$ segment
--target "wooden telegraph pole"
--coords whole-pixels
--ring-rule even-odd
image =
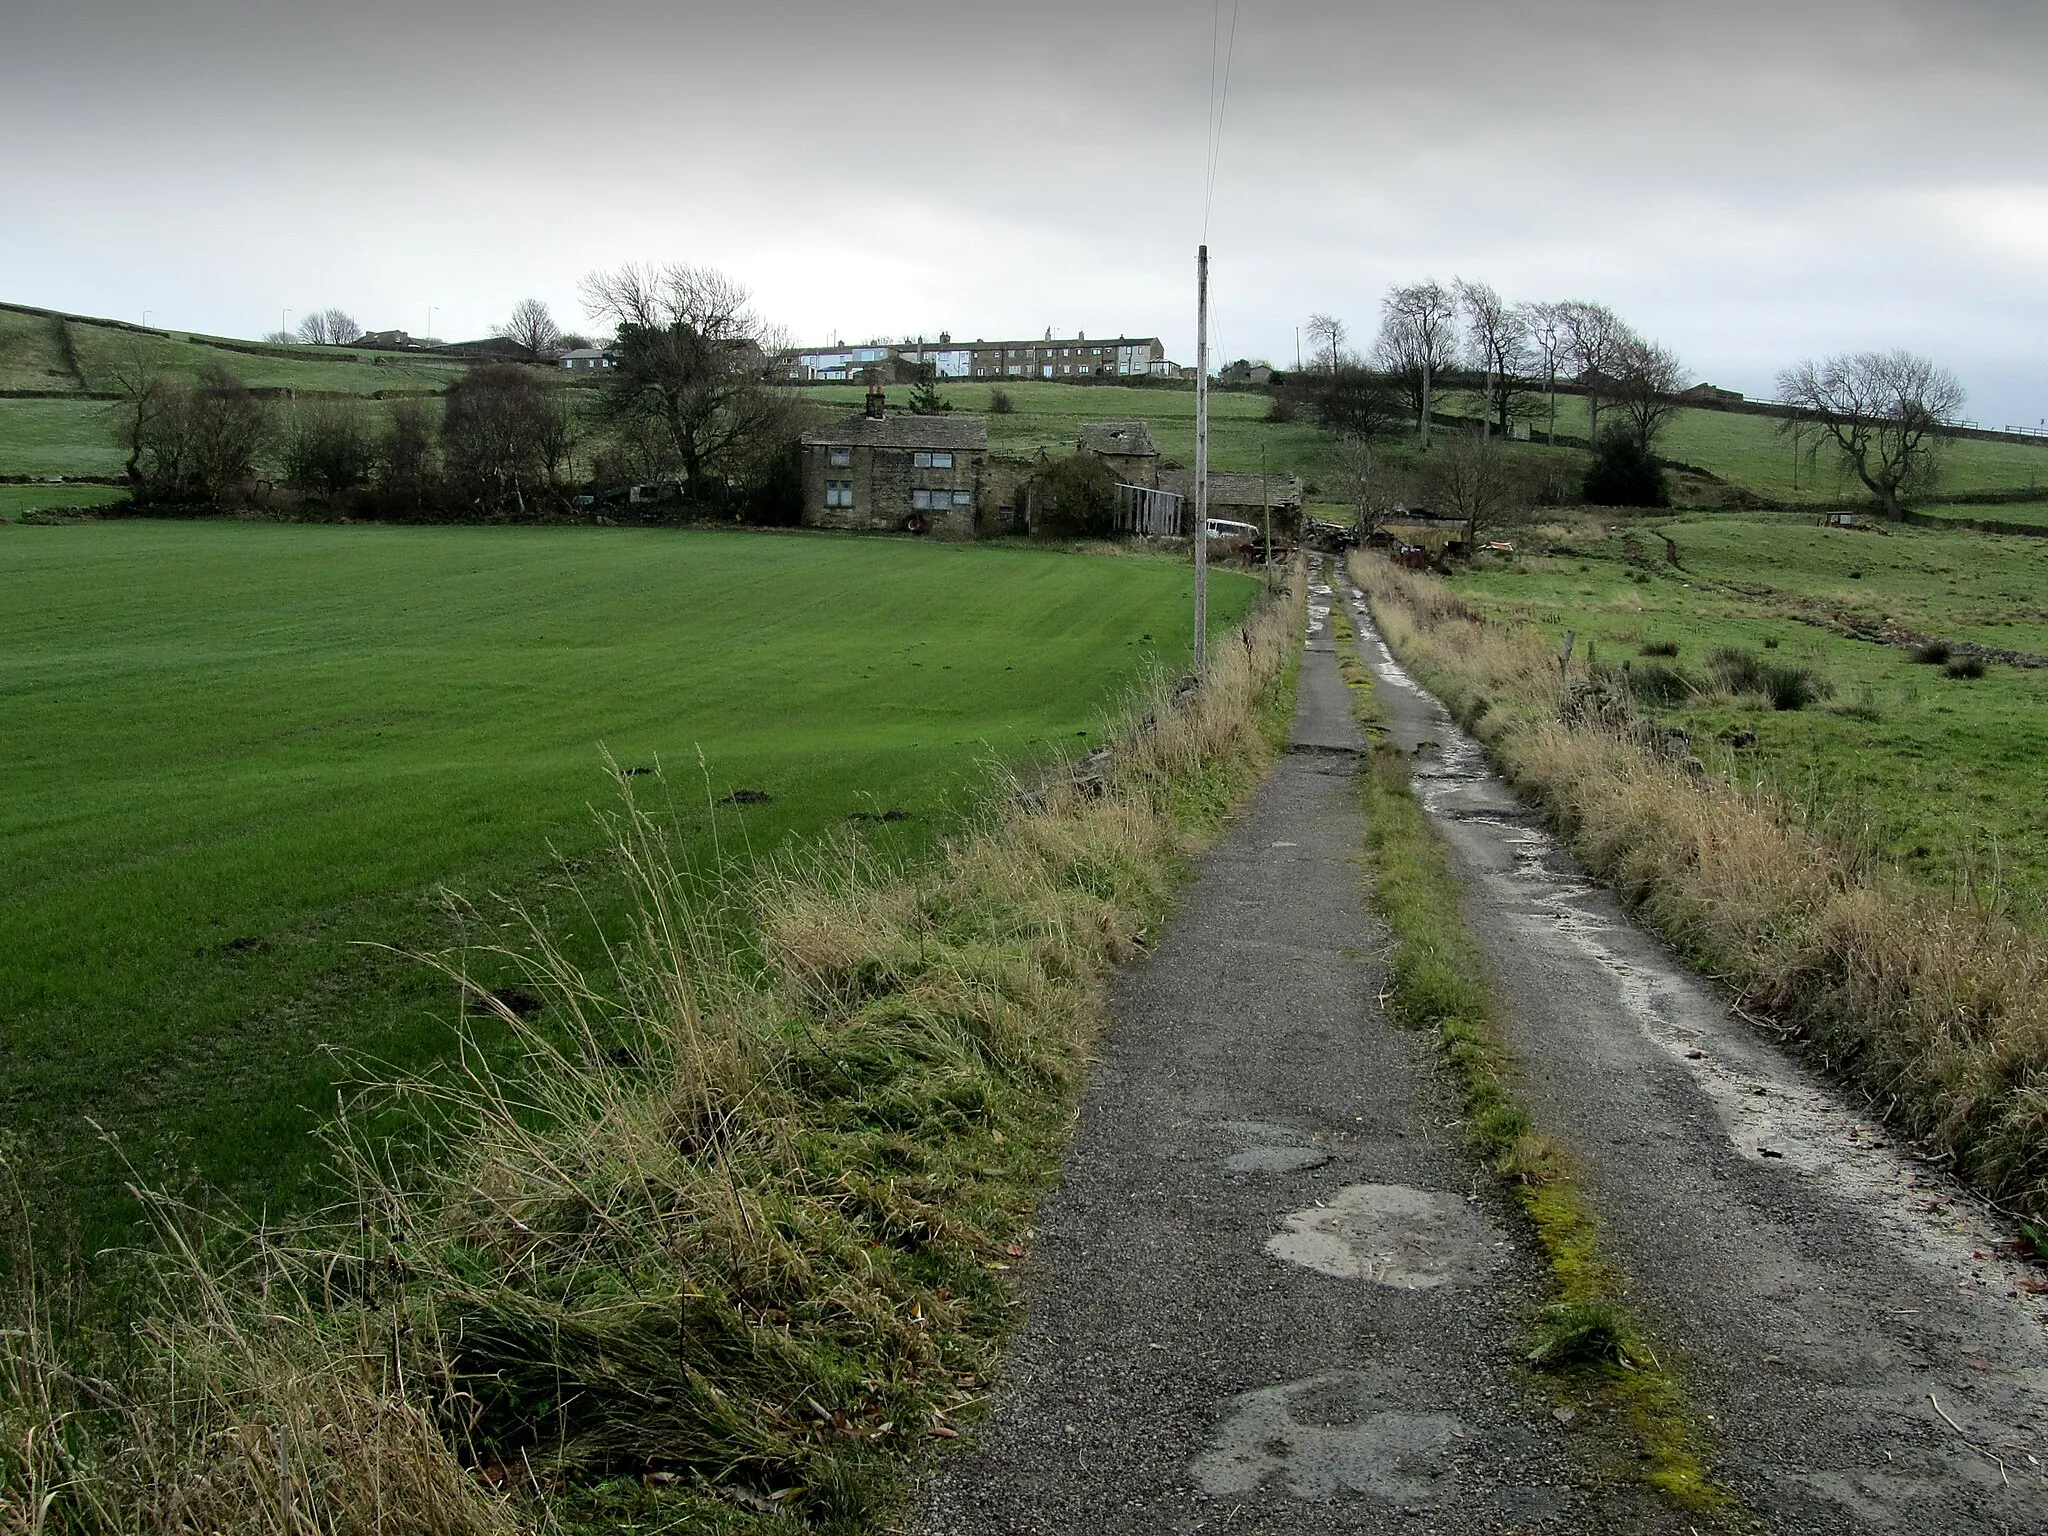
[[[1208,255],[1206,243],[1198,248],[1198,326],[1197,351],[1194,546],[1194,672],[1199,679],[1206,671],[1208,479],[1208,394],[1207,379]]]

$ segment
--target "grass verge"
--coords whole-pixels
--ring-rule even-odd
[[[1266,768],[1284,728],[1303,592],[1294,592],[1219,642],[1203,688],[1156,695],[1109,751],[1038,789],[996,795],[969,831],[918,868],[884,870],[850,841],[824,843],[736,886],[697,879],[668,828],[628,798],[610,832],[635,915],[598,971],[573,963],[560,938],[576,910],[473,913],[506,942],[434,957],[494,1025],[520,1042],[520,1062],[465,1047],[455,1072],[392,1084],[343,1113],[329,1140],[352,1197],[322,1221],[281,1233],[155,1201],[162,1296],[113,1359],[66,1359],[45,1296],[20,1292],[0,1369],[0,1531],[507,1533],[544,1530],[872,1531],[901,1509],[908,1458],[973,1415],[1015,1311],[1008,1271],[1064,1143],[1105,971],[1144,946],[1195,848]],[[433,1156],[393,1159],[377,1129],[412,1106],[429,1106]],[[474,983],[481,962],[518,969],[519,989]]]
[[[1441,584],[1370,557],[1353,557],[1352,568],[1391,647],[1482,741],[1507,777],[1539,806],[1584,862],[1697,967],[1731,985],[1744,1007],[1770,1012],[1820,1064],[1859,1086],[1876,1113],[1956,1165],[1979,1188],[2037,1223],[2048,1217],[2048,958],[2031,933],[1987,903],[1914,885],[1884,869],[1856,863],[1801,829],[1766,786],[1743,787],[1702,773],[1644,719],[1580,707],[1587,693],[1562,672],[1545,639],[1522,626],[1490,623]]]
[[[1389,1004],[1398,1024],[1429,1031],[1463,1094],[1469,1146],[1529,1219],[1556,1291],[1537,1319],[1528,1361],[1552,1380],[1561,1396],[1619,1425],[1640,1454],[1628,1471],[1686,1510],[1733,1519],[1740,1505],[1708,1474],[1703,1436],[1681,1386],[1622,1302],[1622,1281],[1600,1254],[1596,1224],[1574,1184],[1568,1159],[1535,1130],[1513,1087],[1511,1067],[1495,1040],[1494,1003],[1478,950],[1465,931],[1459,909],[1460,891],[1440,840],[1409,788],[1409,762],[1397,749],[1381,743],[1372,749],[1360,780],[1374,877],[1374,902],[1396,939],[1389,963]]]

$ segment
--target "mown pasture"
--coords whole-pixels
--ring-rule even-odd
[[[2048,541],[1907,526],[1865,533],[1821,528],[1811,515],[1721,513],[1579,524],[1524,541],[1526,551],[1454,577],[1455,590],[1489,614],[1535,624],[1560,645],[1571,631],[1579,656],[1631,670],[1638,703],[1687,730],[1709,769],[1770,790],[1786,808],[1860,854],[1891,864],[1919,881],[1995,900],[2032,923],[2048,919],[2048,820],[2041,807],[2040,764],[2048,754],[2048,669],[1990,663],[1981,677],[1960,677],[1904,648],[1850,636],[1888,621],[1927,636],[2015,652],[2048,653]],[[1778,709],[1754,693],[1734,693],[1716,683],[1715,653],[1737,648],[1763,663],[1803,668],[1824,684],[1828,696],[1798,709]],[[1676,541],[1682,565],[1666,566],[1657,532]],[[1755,745],[1732,745],[1746,731]]]
[[[122,1237],[133,1214],[119,1193],[124,1159],[152,1183],[217,1187],[255,1210],[300,1205],[320,1187],[310,1128],[366,1060],[417,1068],[447,1048],[453,988],[395,950],[446,947],[458,932],[434,895],[444,884],[477,901],[487,937],[494,893],[562,906],[557,927],[580,958],[599,961],[592,922],[563,899],[556,860],[584,860],[602,840],[592,812],[617,803],[602,760],[664,772],[632,780],[703,860],[742,860],[846,830],[887,858],[916,858],[971,803],[991,759],[1025,765],[1084,747],[1147,669],[1184,667],[1191,572],[1165,560],[793,535],[577,529],[410,529],[120,521],[0,531],[0,868],[0,918],[9,940],[0,962],[0,1118],[52,1226],[70,1222],[87,1250]],[[1212,594],[1219,627],[1243,616],[1255,582],[1219,571]]]

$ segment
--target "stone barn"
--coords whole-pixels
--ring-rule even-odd
[[[987,423],[979,416],[890,414],[882,390],[870,389],[865,411],[803,437],[802,524],[810,527],[867,531],[904,531],[960,538],[975,537],[993,517],[993,507],[983,508],[990,487]]]
[[[1119,482],[1155,490],[1159,484],[1159,453],[1144,422],[1084,422],[1076,451],[1099,458]]]

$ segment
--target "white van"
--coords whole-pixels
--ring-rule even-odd
[[[1260,537],[1260,529],[1256,526],[1245,522],[1226,519],[1212,518],[1207,521],[1207,535],[1210,540],[1220,540],[1236,542]]]

